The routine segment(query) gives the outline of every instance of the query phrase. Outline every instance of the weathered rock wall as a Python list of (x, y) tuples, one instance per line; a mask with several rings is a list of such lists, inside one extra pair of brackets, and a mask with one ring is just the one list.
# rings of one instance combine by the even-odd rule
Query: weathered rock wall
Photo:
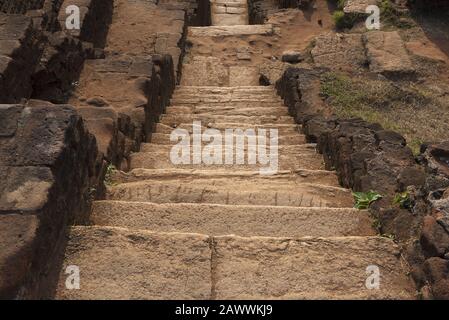
[(48, 290), (46, 277), (60, 247), (63, 243), (63, 236), (66, 224), (76, 222), (85, 222), (90, 197), (95, 197), (95, 189), (99, 182), (102, 171), (101, 158), (98, 154), (95, 139), (86, 129), (81, 118), (72, 107), (64, 105), (55, 105), (39, 101), (31, 101), (25, 105), (0, 105), (0, 179), (2, 180), (0, 196), (0, 270), (0, 298), (26, 297), (31, 299)]
[[(421, 157), (421, 164), (417, 162), (403, 137), (396, 132), (385, 130), (378, 124), (365, 122), (361, 119), (342, 119), (335, 116), (324, 117), (308, 92), (314, 82), (319, 81), (321, 70), (288, 68), (276, 85), (278, 92), (282, 97), (292, 116), (301, 124), (309, 142), (317, 143), (317, 150), (324, 155), (326, 168), (336, 170), (341, 185), (357, 191), (367, 192), (372, 190), (381, 194), (383, 198), (372, 205), (370, 209), (377, 222), (380, 234), (391, 235), (401, 244), (412, 271), (412, 276), (424, 297), (429, 297), (449, 299), (448, 281), (449, 277), (449, 223), (449, 206), (446, 200), (449, 196), (449, 170), (448, 166), (449, 150), (447, 143), (429, 146)], [(395, 196), (405, 192), (409, 199), (404, 207), (393, 203)]]
[(26, 16), (17, 14), (11, 15), (0, 13), (0, 103), (14, 103), (18, 102), (23, 98), (29, 98), (32, 93), (32, 84), (31, 79), (34, 69), (38, 63), (43, 49), (43, 36), (41, 31), (33, 26), (32, 19)]
[[(66, 32), (79, 40), (92, 43), (94, 47), (103, 48), (105, 45), (108, 29), (112, 19), (113, 7), (113, 0), (64, 0), (60, 8), (58, 16), (59, 28), (66, 31)], [(66, 8), (73, 5), (80, 7), (80, 29), (67, 30), (66, 25), (66, 20), (69, 15)]]

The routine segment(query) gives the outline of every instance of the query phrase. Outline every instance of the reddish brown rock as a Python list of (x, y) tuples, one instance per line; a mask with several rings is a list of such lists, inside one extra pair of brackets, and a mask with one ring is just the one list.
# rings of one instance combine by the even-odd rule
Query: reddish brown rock
[(423, 225), (421, 239), (421, 244), (425, 253), (429, 257), (438, 256), (442, 257), (447, 251), (449, 247), (449, 234), (444, 230), (442, 226), (438, 224), (435, 218), (431, 216), (426, 216), (423, 221)]

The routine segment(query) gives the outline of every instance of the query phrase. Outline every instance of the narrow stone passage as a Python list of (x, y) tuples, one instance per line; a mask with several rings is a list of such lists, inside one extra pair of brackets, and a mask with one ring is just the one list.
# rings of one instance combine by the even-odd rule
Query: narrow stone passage
[[(114, 183), (108, 190), (107, 199), (94, 203), (90, 226), (75, 226), (70, 229), (68, 245), (56, 295), (57, 299), (305, 299), (396, 299), (413, 297), (414, 293), (397, 245), (390, 239), (376, 235), (368, 212), (354, 209), (351, 191), (340, 187), (334, 172), (324, 170), (322, 156), (316, 153), (314, 144), (308, 144), (272, 86), (259, 86), (258, 71), (240, 60), (224, 64), (215, 56), (193, 56), (188, 53), (183, 67), (181, 83), (176, 89), (169, 106), (157, 125), (150, 143), (142, 143), (140, 151), (130, 155), (129, 173), (116, 175)], [(175, 129), (190, 135), (195, 130), (194, 121), (201, 131), (213, 129), (221, 133), (226, 129), (277, 129), (279, 146), (278, 171), (270, 175), (260, 174), (260, 169), (266, 165), (258, 163), (222, 164), (174, 164), (171, 152), (174, 143), (170, 137)], [(209, 37), (212, 43), (222, 37), (241, 37), (245, 35), (263, 35), (269, 38), (274, 31), (271, 25), (248, 25), (248, 2), (217, 0), (212, 2), (212, 27), (190, 27), (187, 38), (194, 44), (200, 37)], [(69, 265), (80, 266), (81, 290), (66, 290), (64, 268)], [(366, 286), (369, 266), (379, 267), (380, 287), (372, 289)], [(111, 28), (117, 32), (131, 32), (133, 24), (118, 28)], [(189, 136), (189, 148), (195, 158), (195, 151)], [(110, 47), (118, 42), (110, 39)], [(252, 147), (248, 142), (243, 151)]]

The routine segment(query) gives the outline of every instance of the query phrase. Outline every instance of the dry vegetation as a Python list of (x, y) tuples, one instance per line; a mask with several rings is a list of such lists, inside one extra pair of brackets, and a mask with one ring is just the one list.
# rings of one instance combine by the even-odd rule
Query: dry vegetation
[(384, 128), (398, 131), (404, 135), (413, 151), (417, 153), (422, 142), (449, 139), (449, 101), (442, 99), (442, 94), (438, 88), (414, 82), (399, 83), (386, 80), (369, 79), (360, 77), (351, 78), (343, 74), (331, 73), (325, 73), (322, 78), (321, 92), (333, 108), (336, 114), (345, 117), (360, 117), (368, 121), (380, 123)]

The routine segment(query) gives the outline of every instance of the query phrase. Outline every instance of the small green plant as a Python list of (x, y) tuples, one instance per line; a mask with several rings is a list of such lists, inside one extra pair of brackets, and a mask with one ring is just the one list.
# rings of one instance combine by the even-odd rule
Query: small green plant
[(396, 194), (393, 200), (393, 204), (399, 205), (401, 207), (399, 208), (407, 209), (411, 208), (412, 204), (412, 203), (409, 192), (405, 191), (407, 192), (404, 192)]
[(109, 164), (106, 169), (105, 177), (104, 181), (106, 185), (111, 185), (112, 183), (112, 176), (117, 169), (116, 168), (113, 164)]
[(95, 187), (91, 187), (88, 192), (89, 200), (92, 201), (94, 200), (96, 196), (97, 190)]
[(368, 209), (371, 203), (381, 198), (382, 198), (382, 196), (376, 192), (372, 191), (368, 191), (370, 192), (353, 192), (354, 201), (355, 201), (354, 207), (361, 210), (366, 209)]
[(346, 28), (351, 28), (352, 26), (352, 25), (345, 14), (342, 10), (338, 10), (334, 12), (332, 16), (335, 24), (336, 28), (340, 30)]

